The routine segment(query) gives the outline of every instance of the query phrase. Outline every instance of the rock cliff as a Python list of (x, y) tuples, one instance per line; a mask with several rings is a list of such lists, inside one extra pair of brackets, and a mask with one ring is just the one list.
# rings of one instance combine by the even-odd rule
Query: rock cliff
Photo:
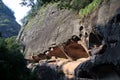
[[(97, 44), (101, 43), (104, 38), (106, 42), (107, 38), (108, 40), (109, 31), (111, 30), (111, 26), (110, 25), (114, 23), (114, 21), (112, 22), (113, 17), (115, 21), (115, 19), (120, 19), (120, 18), (114, 18), (115, 16), (120, 15), (120, 1), (118, 0), (104, 0), (98, 8), (94, 11), (88, 15), (83, 18), (80, 18), (77, 13), (73, 12), (72, 10), (68, 10), (64, 9), (61, 10), (57, 8), (57, 4), (50, 4), (45, 7), (43, 7), (38, 11), (37, 15), (26, 23), (27, 24), (23, 26), (18, 36), (19, 41), (21, 41), (25, 46), (25, 50), (26, 56), (31, 55), (42, 53), (47, 50), (51, 47), (59, 44), (63, 43), (68, 40), (71, 36), (76, 35), (80, 37), (80, 33), (82, 35), (81, 40), (82, 38), (81, 42), (88, 48), (92, 47), (92, 45), (97, 43)], [(113, 31), (114, 33), (112, 34), (118, 34), (117, 37), (120, 38), (119, 33), (120, 31), (118, 30), (114, 32), (114, 29)], [(83, 31), (81, 31), (79, 30), (82, 25), (83, 27)], [(86, 39), (85, 37), (87, 33), (88, 37)], [(119, 20), (117, 20), (118, 22), (119, 24)], [(120, 40), (118, 38), (118, 40), (119, 42)], [(117, 35), (113, 35), (115, 36)], [(119, 30), (119, 27), (118, 28)]]

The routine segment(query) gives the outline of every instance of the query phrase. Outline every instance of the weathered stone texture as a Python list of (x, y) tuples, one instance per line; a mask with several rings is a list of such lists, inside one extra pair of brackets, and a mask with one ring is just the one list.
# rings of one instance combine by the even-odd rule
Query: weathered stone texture
[[(39, 11), (35, 18), (31, 19), (25, 26), (22, 30), (18, 37), (21, 42), (25, 45), (25, 51), (26, 55), (30, 55), (42, 53), (47, 50), (51, 47), (55, 45), (57, 45), (66, 41), (73, 35), (75, 35), (80, 36), (78, 35), (82, 32), (79, 32), (79, 27), (82, 25), (84, 28), (84, 32), (87, 32), (88, 34), (88, 35), (92, 32), (94, 27), (103, 27), (102, 29), (100, 28), (101, 31), (106, 25), (107, 25), (109, 21), (114, 15), (118, 13), (119, 12), (115, 12), (120, 8), (120, 0), (110, 0), (107, 2), (103, 2), (101, 6), (94, 12), (87, 17), (81, 20), (82, 19), (79, 19), (78, 15), (72, 11), (68, 10), (61, 10), (57, 9), (56, 4), (55, 5), (51, 4), (47, 6), (46, 7), (43, 11)], [(102, 35), (104, 35), (104, 30), (99, 32), (103, 32)], [(85, 44), (84, 40), (83, 38), (83, 44), (84, 42)], [(84, 34), (83, 32), (82, 34)], [(85, 46), (87, 46), (86, 44)]]

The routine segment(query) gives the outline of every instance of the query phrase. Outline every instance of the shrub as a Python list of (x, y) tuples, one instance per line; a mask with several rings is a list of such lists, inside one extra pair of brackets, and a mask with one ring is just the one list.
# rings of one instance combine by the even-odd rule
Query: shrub
[(81, 18), (82, 16), (82, 19), (85, 15), (86, 16), (92, 12), (99, 6), (102, 1), (103, 0), (93, 0), (93, 2), (92, 2), (87, 6), (84, 8), (80, 9), (79, 14)]
[[(58, 2), (58, 8), (63, 9), (71, 9), (77, 11), (78, 11), (82, 8), (83, 8), (87, 5), (93, 1), (94, 0), (37, 0), (37, 3), (33, 5), (32, 4), (32, 9), (31, 9), (26, 17), (21, 20), (22, 23), (23, 21), (23, 24), (26, 24), (28, 21), (29, 20), (33, 18), (38, 12), (38, 11), (41, 7), (46, 5), (50, 3), (51, 1), (51, 3)], [(34, 1), (30, 2), (33, 3), (33, 2)], [(29, 3), (28, 4), (29, 6)]]
[(71, 8), (78, 11), (82, 8), (83, 8), (87, 5), (93, 1), (94, 0), (72, 0), (70, 6), (71, 4)]
[(11, 37), (6, 39), (5, 40), (5, 41), (7, 45), (6, 46), (9, 51), (10, 49), (10, 52), (14, 52), (12, 53), (17, 52), (19, 53), (22, 48), (21, 44), (16, 41), (16, 37)]
[(14, 38), (9, 38), (5, 40), (6, 39), (0, 38), (0, 78), (6, 80), (25, 80), (26, 78), (26, 80), (29, 78), (25, 77), (29, 75), (29, 69), (26, 68), (26, 59), (25, 61), (24, 57), (20, 51), (18, 47), (19, 47), (17, 43), (16, 42), (15, 40), (14, 42)]

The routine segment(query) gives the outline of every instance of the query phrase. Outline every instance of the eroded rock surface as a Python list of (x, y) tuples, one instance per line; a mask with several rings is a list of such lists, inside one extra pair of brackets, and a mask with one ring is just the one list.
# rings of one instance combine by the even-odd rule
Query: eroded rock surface
[[(111, 18), (115, 16), (117, 14), (119, 14), (120, 2), (119, 0), (108, 0), (108, 2), (103, 2), (100, 7), (95, 10), (95, 11), (88, 16), (83, 19), (80, 19), (76, 13), (72, 11), (68, 10), (61, 10), (57, 9), (56, 4), (50, 4), (45, 7), (45, 8), (40, 10), (37, 15), (26, 24), (20, 32), (18, 38), (25, 46), (25, 50), (26, 56), (29, 55), (39, 54), (44, 52), (45, 51), (49, 49), (49, 47), (50, 47), (63, 43), (68, 40), (71, 36), (75, 35), (80, 36), (78, 35), (82, 34), (81, 41), (87, 48), (90, 48), (91, 45), (93, 45), (97, 38), (93, 39), (95, 40), (93, 41), (88, 39), (92, 39), (90, 35), (90, 34), (95, 32), (95, 34), (99, 34), (101, 37), (105, 37), (106, 36), (105, 29), (106, 25), (108, 25)], [(83, 30), (81, 31), (78, 29), (82, 26), (83, 26)], [(88, 37), (86, 38), (85, 39), (85, 35), (87, 32)], [(103, 38), (101, 39), (100, 40), (100, 44), (101, 42)], [(93, 42), (91, 44), (90, 40), (91, 41)]]

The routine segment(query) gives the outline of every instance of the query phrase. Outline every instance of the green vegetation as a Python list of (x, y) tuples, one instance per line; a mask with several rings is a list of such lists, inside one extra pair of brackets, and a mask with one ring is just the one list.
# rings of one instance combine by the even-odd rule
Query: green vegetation
[(11, 21), (8, 19), (4, 19), (3, 22), (6, 23)]
[(7, 23), (11, 21), (8, 19), (2, 19), (4, 20), (0, 20), (0, 23)]
[(86, 16), (92, 12), (96, 10), (94, 9), (97, 9), (99, 6), (102, 0), (93, 0), (93, 2), (92, 2), (84, 8), (80, 9), (79, 13), (80, 17), (84, 18), (82, 17)]
[(10, 17), (11, 15), (11, 18), (15, 19), (14, 14), (14, 12), (1, 1), (0, 4), (0, 12), (2, 15), (6, 15), (6, 14)]
[[(45, 17), (45, 11), (47, 10), (46, 6), (47, 4), (47, 6), (52, 5), (56, 3), (59, 9), (69, 9), (77, 12), (81, 19), (82, 18), (83, 18), (96, 10), (100, 5), (102, 1), (105, 1), (103, 0), (37, 0), (37, 2), (33, 4), (34, 0), (31, 2), (32, 6), (32, 8), (28, 15), (22, 20), (23, 24), (26, 25), (25, 30), (28, 30), (33, 24), (34, 26), (34, 20), (35, 22), (36, 18), (32, 18), (36, 16), (38, 18), (37, 23), (38, 24), (35, 24), (40, 26), (42, 23)], [(27, 5), (28, 5), (31, 3), (30, 2), (26, 4)]]
[[(16, 36), (17, 35), (19, 30), (20, 30), (20, 26), (16, 21), (15, 17), (14, 16), (14, 12), (1, 1), (3, 0), (0, 0), (0, 32), (1, 32), (3, 37), (6, 38), (13, 36)], [(8, 32), (8, 30), (9, 30), (9, 31)]]
[(94, 0), (60, 0), (60, 4), (58, 4), (59, 8), (62, 9), (71, 9), (77, 11), (79, 11), (79, 9), (83, 8), (87, 5), (93, 1)]
[(11, 38), (4, 39), (0, 37), (0, 75), (1, 79), (8, 80), (28, 80), (29, 71), (26, 67), (26, 59), (25, 61), (24, 57), (20, 51), (21, 47), (20, 48), (20, 43), (19, 45), (17, 41), (16, 43), (15, 37), (11, 37)]
[(20, 50), (21, 48), (22, 50), (22, 48), (21, 44), (16, 41), (16, 37), (9, 37), (11, 38), (6, 38), (5, 41), (7, 45), (6, 48), (12, 52), (15, 53), (13, 52), (17, 53), (18, 52), (19, 54)]
[(30, 1), (32, 0), (27, 1), (29, 0), (23, 0), (22, 4), (29, 6), (31, 5), (32, 7), (31, 11), (30, 11), (28, 16), (26, 16), (23, 20), (23, 22), (25, 22), (35, 16), (40, 8), (44, 5), (44, 6), (50, 3), (54, 3), (56, 2), (60, 3), (58, 4), (58, 8), (63, 9), (71, 9), (76, 11), (79, 12), (80, 17), (83, 17), (89, 14), (95, 10), (100, 4), (103, 0), (37, 0), (36, 4), (35, 2), (34, 4), (34, 0)]
[(49, 74), (51, 78), (49, 80), (53, 80), (54, 76), (56, 75), (55, 71), (54, 71), (50, 68), (48, 66), (48, 68), (44, 66), (42, 68), (42, 66), (39, 68), (36, 67), (34, 70), (31, 70), (26, 67), (27, 62), (26, 61), (24, 58), (24, 57), (20, 51), (21, 47), (21, 45), (16, 41), (16, 37), (6, 38), (7, 39), (0, 37), (0, 78), (4, 80), (47, 80), (49, 79), (45, 77), (46, 73), (48, 77), (49, 76)]
[(45, 6), (49, 4), (50, 3), (59, 3), (57, 4), (59, 9), (70, 9), (74, 10), (78, 12), (81, 8), (83, 8), (93, 1), (94, 0), (37, 0), (36, 4), (35, 2), (34, 4), (34, 0), (30, 1), (28, 1), (29, 3), (28, 2), (27, 4), (27, 0), (24, 1), (20, 4), (30, 6), (31, 4), (32, 8), (31, 11), (29, 13), (26, 17), (21, 20), (23, 23), (24, 24), (26, 24), (28, 21), (29, 20), (33, 18), (34, 16), (35, 18), (35, 14), (36, 16), (38, 12), (40, 9), (44, 9), (40, 7)]
[[(37, 25), (41, 26), (45, 18), (45, 13), (47, 9), (46, 4), (47, 6), (51, 5), (55, 4), (56, 5), (57, 3), (58, 8), (61, 9), (70, 9), (75, 11), (78, 12), (78, 13), (80, 17), (80, 18), (84, 18), (84, 16), (86, 16), (97, 9), (98, 8), (100, 4), (103, 0), (38, 0), (36, 1), (38, 2), (34, 3), (33, 4), (34, 0), (32, 0), (31, 4), (32, 6), (32, 8), (28, 15), (22, 19), (23, 24), (26, 25), (25, 30), (27, 30), (32, 26), (35, 24), (36, 25)], [(33, 18), (36, 16), (37, 18), (38, 19), (36, 24), (33, 22), (36, 21), (36, 18)], [(30, 5), (30, 3), (25, 4), (28, 5)]]
[(0, 27), (6, 26), (7, 24), (2, 23), (1, 25), (0, 23)]

